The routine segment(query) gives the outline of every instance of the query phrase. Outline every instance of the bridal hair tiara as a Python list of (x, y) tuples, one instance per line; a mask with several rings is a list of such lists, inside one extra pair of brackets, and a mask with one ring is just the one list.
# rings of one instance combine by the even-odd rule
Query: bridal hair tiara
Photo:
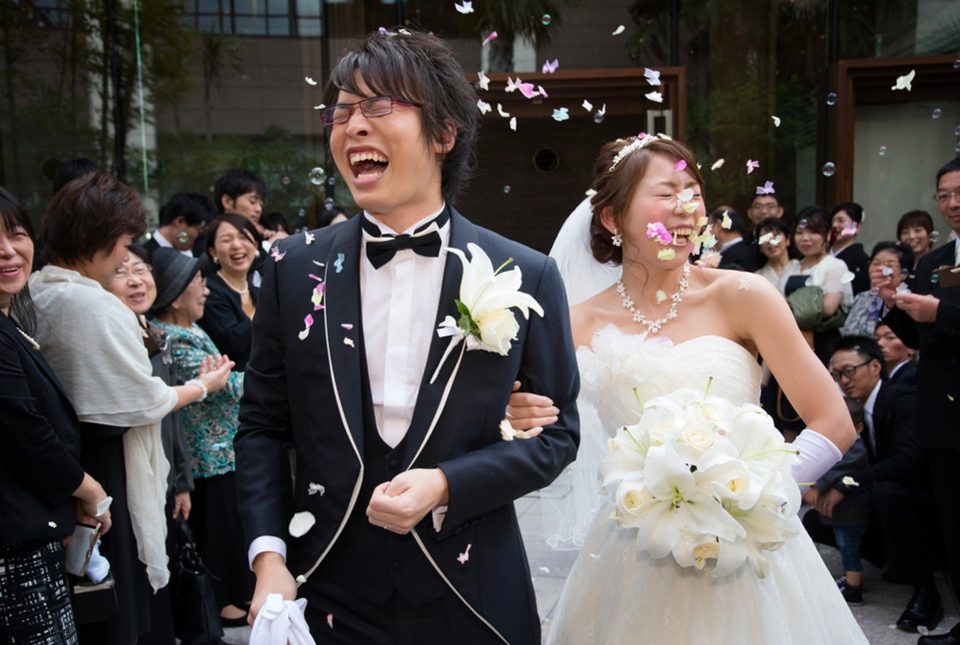
[(651, 143), (659, 139), (669, 140), (671, 138), (664, 134), (660, 134), (652, 135), (641, 132), (633, 140), (622, 147), (614, 158), (608, 172), (613, 171), (621, 161), (637, 150), (645, 147)]

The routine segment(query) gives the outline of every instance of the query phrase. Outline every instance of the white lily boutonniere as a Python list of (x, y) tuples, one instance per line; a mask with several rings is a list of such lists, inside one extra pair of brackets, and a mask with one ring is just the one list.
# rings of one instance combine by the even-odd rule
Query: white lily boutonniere
[(512, 257), (495, 270), (489, 257), (478, 245), (471, 243), (466, 246), (470, 254), (470, 260), (460, 249), (448, 248), (448, 252), (455, 254), (463, 263), (463, 274), (456, 303), (459, 319), (447, 316), (436, 331), (441, 338), (449, 337), (451, 341), (431, 379), (431, 384), (435, 381), (442, 366), (451, 352), (463, 340), (466, 350), (484, 350), (506, 356), (520, 328), (512, 309), (516, 307), (527, 319), (531, 310), (543, 317), (545, 311), (531, 295), (521, 292), (522, 274), (519, 266), (505, 272), (505, 267), (512, 262)]

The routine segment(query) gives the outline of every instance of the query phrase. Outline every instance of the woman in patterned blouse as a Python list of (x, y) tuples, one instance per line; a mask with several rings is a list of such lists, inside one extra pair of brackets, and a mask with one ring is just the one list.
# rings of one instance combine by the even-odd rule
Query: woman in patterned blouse
[[(191, 468), (195, 487), (192, 510), (189, 521), (203, 560), (213, 575), (221, 609), (221, 619), (225, 626), (245, 624), (246, 612), (241, 607), (252, 597), (253, 579), (246, 562), (234, 484), (235, 463), (233, 441), (238, 425), (239, 403), (243, 388), (243, 372), (233, 371), (225, 388), (208, 396), (200, 402), (181, 410), (180, 424), (192, 454)], [(195, 323), (202, 317), (208, 291), (199, 272), (199, 261), (162, 247), (155, 251), (151, 259), (157, 274), (158, 299), (154, 311), (158, 325), (168, 336), (178, 377), (185, 380), (195, 378), (204, 360), (219, 356), (219, 351), (205, 331)]]

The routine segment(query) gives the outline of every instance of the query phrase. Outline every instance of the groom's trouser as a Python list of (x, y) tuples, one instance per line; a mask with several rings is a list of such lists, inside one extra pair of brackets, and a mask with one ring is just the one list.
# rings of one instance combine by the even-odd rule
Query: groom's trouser
[(501, 642), (453, 593), (417, 607), (410, 606), (398, 593), (393, 593), (385, 606), (380, 606), (316, 575), (300, 589), (300, 597), (307, 598), (306, 618), (312, 634), (318, 645), (331, 644), (357, 645), (361, 644), (408, 645), (454, 644), (459, 645), (487, 645)]

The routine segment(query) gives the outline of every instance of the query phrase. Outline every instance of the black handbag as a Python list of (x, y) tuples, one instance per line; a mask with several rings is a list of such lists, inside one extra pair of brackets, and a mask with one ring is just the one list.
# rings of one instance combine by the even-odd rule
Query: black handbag
[(183, 645), (199, 645), (218, 642), (223, 634), (218, 603), (212, 581), (212, 576), (201, 560), (187, 522), (182, 517), (177, 519), (177, 543), (176, 554), (171, 573), (171, 587), (175, 634)]

